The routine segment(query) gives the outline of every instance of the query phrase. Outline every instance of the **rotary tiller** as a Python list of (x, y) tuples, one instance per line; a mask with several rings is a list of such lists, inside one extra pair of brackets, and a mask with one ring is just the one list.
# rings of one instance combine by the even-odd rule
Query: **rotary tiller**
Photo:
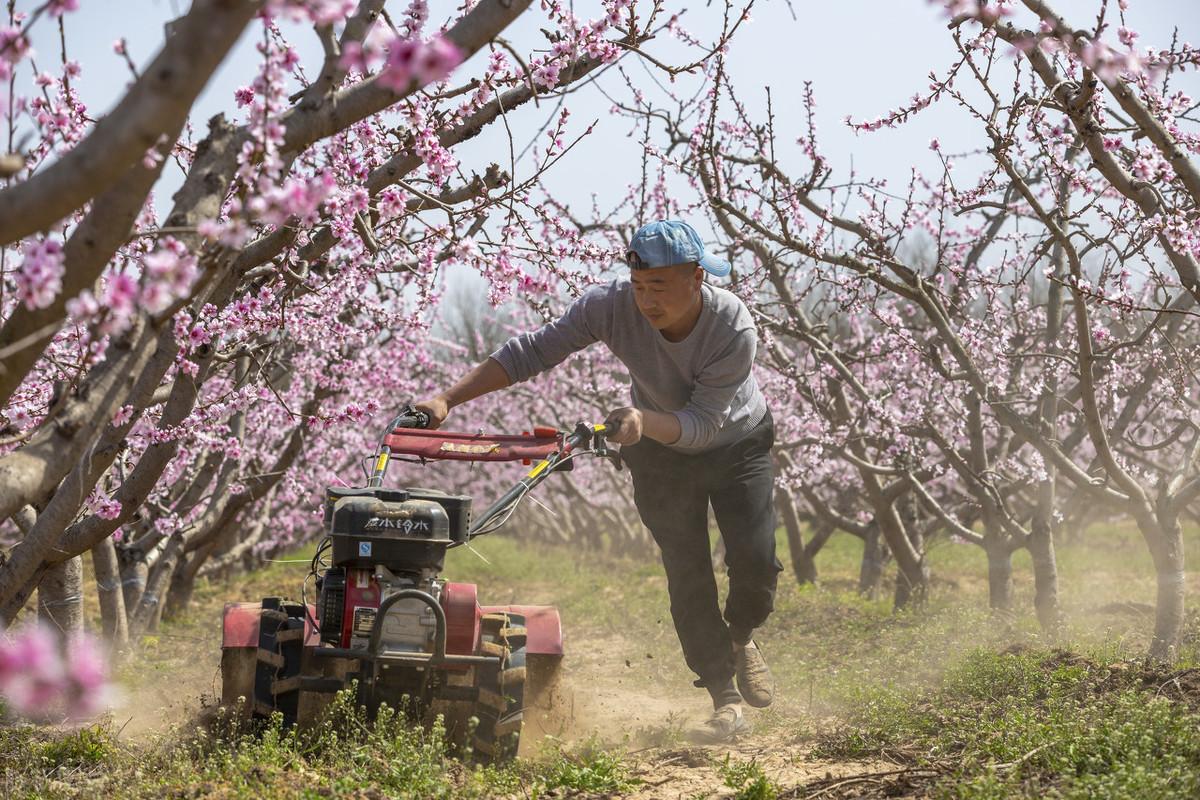
[[(323, 504), (326, 533), (315, 554), (309, 578), (315, 578), (316, 603), (291, 602), (275, 597), (256, 603), (228, 603), (224, 610), (221, 702), (249, 717), (265, 718), (280, 712), (285, 725), (312, 722), (334, 694), (357, 682), (357, 703), (373, 715), (384, 702), (418, 720), (443, 712), (450, 732), (470, 747), (476, 761), (499, 762), (516, 756), (527, 696), (539, 688), (531, 684), (555, 674), (563, 653), (559, 614), (554, 607), (525, 605), (479, 606), (475, 584), (448, 582), (439, 577), (447, 551), (504, 525), (522, 499), (552, 472), (568, 469), (580, 454), (618, 457), (606, 447), (604, 426), (580, 424), (569, 434), (540, 427), (531, 434), (490, 436), (427, 430), (428, 416), (409, 407), (391, 423), (373, 459), (373, 470), (364, 488), (330, 487)], [(384, 475), (394, 455), (419, 460), (538, 461), (531, 471), (473, 521), (470, 498), (430, 489), (383, 487)]]

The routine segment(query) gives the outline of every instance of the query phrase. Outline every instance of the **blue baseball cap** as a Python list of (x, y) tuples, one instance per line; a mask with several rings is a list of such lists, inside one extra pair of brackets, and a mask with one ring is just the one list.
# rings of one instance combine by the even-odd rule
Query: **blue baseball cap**
[(636, 232), (630, 242), (625, 258), (631, 269), (652, 269), (694, 262), (710, 274), (719, 277), (727, 276), (731, 270), (731, 263), (706, 253), (704, 245), (698, 233), (687, 223), (676, 220), (659, 220), (642, 226)]

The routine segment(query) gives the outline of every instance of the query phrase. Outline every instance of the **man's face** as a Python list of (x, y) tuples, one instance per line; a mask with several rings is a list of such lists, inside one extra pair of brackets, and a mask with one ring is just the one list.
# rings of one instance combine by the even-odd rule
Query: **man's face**
[(693, 308), (699, 293), (702, 277), (700, 268), (693, 263), (650, 269), (631, 270), (631, 280), (636, 304), (639, 310), (656, 330), (663, 330), (684, 318)]

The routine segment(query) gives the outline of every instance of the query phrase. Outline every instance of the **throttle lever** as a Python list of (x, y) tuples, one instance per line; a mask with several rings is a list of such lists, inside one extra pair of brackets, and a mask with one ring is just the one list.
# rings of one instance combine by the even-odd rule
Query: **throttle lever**
[(623, 464), (619, 450), (613, 450), (608, 447), (605, 433), (598, 432), (594, 434), (593, 443), (593, 450), (597, 456), (611, 460), (615, 468), (620, 472), (623, 468)]

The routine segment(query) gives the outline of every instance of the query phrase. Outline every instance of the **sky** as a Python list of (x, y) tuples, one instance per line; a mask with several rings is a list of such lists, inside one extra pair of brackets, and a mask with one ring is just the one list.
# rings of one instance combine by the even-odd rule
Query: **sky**
[[(949, 102), (935, 105), (901, 128), (857, 135), (845, 126), (843, 118), (870, 119), (887, 112), (926, 87), (930, 70), (943, 74), (956, 55), (939, 8), (923, 0), (762, 0), (755, 5), (751, 21), (737, 34), (728, 56), (728, 68), (742, 98), (761, 109), (766, 87), (770, 86), (781, 138), (792, 140), (803, 129), (802, 92), (805, 81), (811, 81), (817, 96), (817, 123), (823, 151), (839, 177), (853, 168), (859, 176), (886, 177), (893, 186), (906, 182), (913, 166), (931, 175), (940, 172), (940, 163), (929, 149), (929, 140), (937, 136), (946, 151), (968, 150), (980, 141), (979, 125)], [(80, 9), (66, 17), (67, 56), (80, 62), (84, 72), (76, 84), (93, 114), (114, 105), (131, 78), (122, 58), (113, 52), (113, 41), (124, 37), (134, 63), (146, 65), (161, 44), (163, 23), (187, 11), (188, 0), (79, 0)], [(545, 181), (558, 198), (589, 207), (594, 193), (605, 206), (622, 197), (640, 169), (641, 145), (630, 133), (630, 121), (610, 114), (610, 97), (626, 93), (622, 79), (613, 70), (568, 99), (572, 114), (568, 142), (595, 120), (596, 131), (558, 163)], [(1139, 44), (1167, 47), (1177, 26), (1182, 40), (1200, 44), (1200, 3), (1193, 0), (1130, 0), (1128, 25), (1141, 33)], [(203, 92), (191, 117), (199, 138), (212, 115), (222, 111), (235, 118), (234, 90), (252, 80), (258, 59), (252, 25)], [(509, 144), (502, 126), (494, 125), (455, 152), (466, 171), (483, 171), (493, 160), (508, 168)], [(703, 39), (711, 39), (720, 27), (719, 2), (706, 0), (663, 0), (669, 9), (685, 8), (683, 26)], [(547, 23), (536, 2), (505, 34), (523, 53), (546, 45), (538, 29)], [(522, 148), (555, 111), (552, 103), (538, 108), (527, 106), (510, 116), (518, 149)], [(1079, 28), (1093, 24), (1101, 0), (1055, 0), (1053, 7)], [(40, 22), (33, 41), (42, 70), (60, 59), (58, 29)], [(322, 58), (313, 32), (291, 25), (287, 31), (311, 76)], [(635, 82), (653, 97), (664, 97), (653, 82), (664, 77), (640, 60), (627, 56), (621, 63)], [(157, 190), (156, 205), (164, 210), (181, 179), (178, 168), (170, 169)], [(664, 36), (645, 47), (668, 62), (683, 51)], [(577, 15), (588, 19), (600, 15), (600, 3), (578, 0), (573, 4)], [(431, 18), (438, 19), (459, 2), (431, 0)], [(1200, 83), (1194, 73), (1177, 85), (1200, 96)], [(33, 10), (42, 0), (17, 0), (17, 9)], [(408, 3), (394, 0), (387, 7), (398, 14)], [(528, 165), (518, 164), (517, 181), (530, 174)], [(460, 69), (470, 74), (471, 62)]]

